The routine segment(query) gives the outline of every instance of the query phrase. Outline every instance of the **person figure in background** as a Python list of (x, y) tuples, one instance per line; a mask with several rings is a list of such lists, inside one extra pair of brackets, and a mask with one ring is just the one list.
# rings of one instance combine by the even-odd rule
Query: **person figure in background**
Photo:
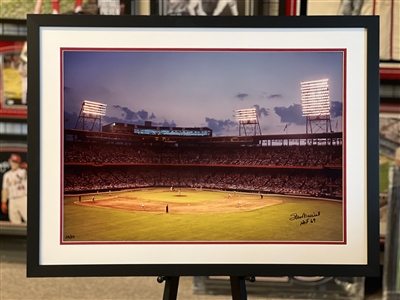
[(360, 15), (361, 10), (363, 5), (364, 0), (342, 0), (340, 5), (338, 15)]
[(219, 0), (215, 9), (213, 13), (213, 17), (214, 16), (220, 15), (226, 6), (228, 5), (233, 16), (238, 16), (237, 0)]
[(9, 220), (13, 223), (22, 223), (22, 221), (27, 222), (27, 164), (22, 162), (21, 157), (17, 154), (11, 154), (11, 155), (8, 161), (11, 169), (5, 173), (4, 173), (2, 185), (1, 205), (1, 209), (4, 214), (8, 214)]
[(187, 4), (186, 0), (170, 0), (169, 3), (167, 15), (182, 15), (183, 12), (187, 10)]
[(201, 16), (205, 16), (207, 15), (203, 8), (202, 4), (202, 0), (189, 0), (189, 2), (187, 8), (188, 11), (190, 15), (194, 16), (197, 15)]
[[(60, 14), (59, 1), (61, 0), (51, 0), (52, 4), (52, 14)], [(75, 5), (74, 12), (77, 14), (82, 12), (82, 1), (84, 0), (75, 0)]]

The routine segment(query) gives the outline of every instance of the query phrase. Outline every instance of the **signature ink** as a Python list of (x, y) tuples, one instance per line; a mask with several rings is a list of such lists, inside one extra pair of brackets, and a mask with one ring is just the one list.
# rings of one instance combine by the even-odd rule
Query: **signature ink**
[(304, 225), (314, 223), (316, 223), (317, 219), (316, 218), (320, 216), (321, 216), (321, 214), (319, 210), (318, 212), (308, 213), (301, 213), (303, 214), (294, 213), (290, 214), (290, 218), (289, 219), (290, 221), (301, 220), (300, 225)]

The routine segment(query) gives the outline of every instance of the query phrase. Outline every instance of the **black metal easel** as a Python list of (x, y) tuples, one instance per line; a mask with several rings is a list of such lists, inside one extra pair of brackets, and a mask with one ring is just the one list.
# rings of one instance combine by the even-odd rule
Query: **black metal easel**
[[(231, 291), (232, 295), (232, 300), (247, 300), (247, 294), (245, 280), (250, 280), (248, 281), (255, 282), (255, 277), (234, 276), (230, 276)], [(176, 300), (178, 291), (179, 280), (180, 276), (158, 276), (156, 282), (161, 283), (165, 281), (165, 286), (162, 300)]]

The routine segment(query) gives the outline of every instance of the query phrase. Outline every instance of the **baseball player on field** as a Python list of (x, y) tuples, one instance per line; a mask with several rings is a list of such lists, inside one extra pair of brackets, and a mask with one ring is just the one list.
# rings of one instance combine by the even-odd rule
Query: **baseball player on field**
[(26, 163), (22, 163), (21, 157), (17, 154), (11, 154), (11, 155), (8, 161), (11, 169), (4, 174), (3, 179), (2, 186), (1, 209), (4, 214), (8, 214), (9, 218), (12, 223), (22, 223), (22, 220), (27, 222), (27, 176)]

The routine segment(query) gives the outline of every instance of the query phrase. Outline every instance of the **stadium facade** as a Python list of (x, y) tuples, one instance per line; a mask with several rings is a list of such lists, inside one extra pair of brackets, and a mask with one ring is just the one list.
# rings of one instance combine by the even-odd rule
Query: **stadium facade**
[(179, 127), (155, 126), (152, 125), (152, 122), (146, 120), (145, 125), (137, 125), (117, 122), (108, 124), (102, 127), (102, 132), (119, 133), (131, 134), (138, 135), (163, 136), (177, 136), (200, 137), (212, 137), (212, 130), (209, 128), (193, 127), (189, 128)]

